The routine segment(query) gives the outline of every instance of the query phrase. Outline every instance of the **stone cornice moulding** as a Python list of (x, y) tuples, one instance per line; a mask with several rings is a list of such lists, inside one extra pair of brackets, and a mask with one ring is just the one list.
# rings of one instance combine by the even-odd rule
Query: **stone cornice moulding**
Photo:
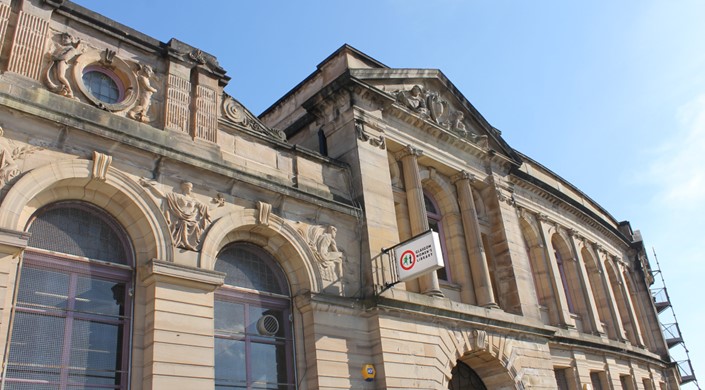
[[(527, 190), (532, 193), (537, 195), (543, 199), (569, 212), (583, 222), (602, 233), (606, 238), (611, 237), (618, 246), (626, 244), (628, 246), (632, 244), (615, 228), (607, 228), (594, 217), (589, 215), (584, 211), (579, 209), (553, 194), (546, 191), (541, 188), (514, 175), (510, 175), (508, 179), (519, 187)], [(518, 201), (526, 207), (528, 205), (518, 197)]]

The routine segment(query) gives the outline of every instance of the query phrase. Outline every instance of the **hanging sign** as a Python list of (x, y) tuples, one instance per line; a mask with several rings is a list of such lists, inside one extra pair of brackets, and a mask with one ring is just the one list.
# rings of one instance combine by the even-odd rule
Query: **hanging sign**
[(399, 281), (407, 281), (415, 278), (423, 274), (431, 272), (444, 267), (444, 262), (438, 233), (430, 230), (400, 244), (393, 248), (395, 263)]

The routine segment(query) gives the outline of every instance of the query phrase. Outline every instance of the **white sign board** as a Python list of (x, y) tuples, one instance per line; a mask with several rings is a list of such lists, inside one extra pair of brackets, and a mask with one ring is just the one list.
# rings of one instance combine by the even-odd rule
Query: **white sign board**
[(400, 282), (410, 280), (424, 274), (444, 267), (444, 262), (438, 233), (433, 231), (429, 231), (404, 242), (393, 248), (396, 267)]

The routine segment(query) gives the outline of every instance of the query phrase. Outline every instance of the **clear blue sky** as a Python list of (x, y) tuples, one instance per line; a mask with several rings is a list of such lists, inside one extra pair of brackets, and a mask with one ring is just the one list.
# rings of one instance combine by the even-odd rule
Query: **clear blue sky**
[(233, 79), (225, 90), (258, 114), (316, 69), (317, 64), (346, 42), (392, 68), (440, 68), (491, 124), (500, 129), (508, 144), (544, 164), (588, 194), (619, 220), (630, 220), (634, 228), (641, 230), (648, 248), (655, 247), (697, 374), (705, 384), (705, 336), (698, 327), (705, 321), (705, 310), (700, 306), (705, 270), (705, 12), (705, 2), (636, 0), (579, 2), (551, 1), (380, 0), (334, 1), (202, 1), (198, 2), (81, 0), (77, 3), (165, 42), (174, 37), (215, 55)]

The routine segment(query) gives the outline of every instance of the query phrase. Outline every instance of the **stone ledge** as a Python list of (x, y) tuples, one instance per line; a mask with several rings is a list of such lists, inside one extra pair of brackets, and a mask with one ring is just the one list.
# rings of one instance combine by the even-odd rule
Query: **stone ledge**
[(146, 265), (140, 268), (143, 274), (141, 279), (147, 286), (156, 282), (165, 282), (173, 284), (188, 286), (207, 291), (213, 291), (224, 283), (225, 274), (220, 272), (193, 267), (181, 265), (161, 260), (153, 259)]

